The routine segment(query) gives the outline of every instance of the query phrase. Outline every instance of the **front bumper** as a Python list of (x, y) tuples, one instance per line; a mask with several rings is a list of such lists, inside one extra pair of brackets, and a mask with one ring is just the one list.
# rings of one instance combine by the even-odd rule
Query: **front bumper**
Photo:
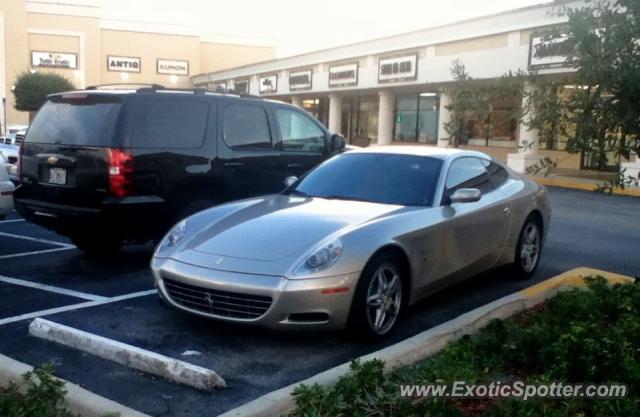
[[(320, 328), (330, 330), (345, 328), (352, 300), (360, 273), (358, 272), (345, 275), (321, 278), (291, 280), (284, 277), (228, 272), (193, 265), (166, 258), (153, 258), (151, 266), (155, 283), (161, 297), (171, 306), (177, 309), (201, 316), (224, 321), (255, 325), (275, 329), (298, 329)], [(207, 291), (241, 297), (255, 297), (270, 298), (271, 302), (264, 313), (254, 318), (230, 317), (215, 313), (216, 308), (206, 311), (206, 303), (215, 303), (208, 295)], [(198, 293), (187, 291), (189, 299), (195, 304), (186, 304), (175, 296), (180, 294), (171, 291), (171, 284), (165, 286), (165, 279), (182, 284), (189, 288), (197, 288), (202, 291)], [(348, 288), (348, 290), (323, 294), (322, 290), (334, 290)], [(192, 308), (197, 305), (205, 307)]]

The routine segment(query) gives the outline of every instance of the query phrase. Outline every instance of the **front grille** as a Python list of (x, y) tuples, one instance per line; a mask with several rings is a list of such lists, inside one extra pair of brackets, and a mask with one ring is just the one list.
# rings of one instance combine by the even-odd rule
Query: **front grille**
[(210, 289), (191, 285), (165, 278), (163, 278), (165, 288), (170, 298), (176, 303), (186, 308), (197, 311), (213, 315), (232, 318), (249, 319), (255, 319), (263, 315), (269, 308), (272, 302), (272, 298), (267, 296), (251, 295)]

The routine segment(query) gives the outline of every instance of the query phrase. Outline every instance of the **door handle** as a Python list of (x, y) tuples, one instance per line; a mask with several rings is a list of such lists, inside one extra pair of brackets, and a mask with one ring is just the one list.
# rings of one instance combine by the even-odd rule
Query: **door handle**
[(241, 167), (245, 165), (243, 162), (228, 162), (223, 164), (225, 165), (223, 166), (228, 167)]
[(511, 209), (509, 207), (505, 207), (503, 208), (503, 212), (505, 215), (509, 215), (511, 213)]
[(297, 168), (302, 167), (302, 164), (298, 163), (289, 163), (288, 165), (287, 163), (287, 168)]

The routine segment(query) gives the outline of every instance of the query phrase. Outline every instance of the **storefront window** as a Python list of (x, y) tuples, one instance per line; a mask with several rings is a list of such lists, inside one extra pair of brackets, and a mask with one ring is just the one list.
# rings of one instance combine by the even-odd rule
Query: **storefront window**
[(304, 99), (302, 102), (302, 107), (311, 114), (323, 124), (326, 126), (328, 125), (328, 99), (324, 98), (314, 98), (310, 99)]
[(378, 134), (378, 118), (379, 100), (377, 96), (365, 96), (353, 100), (354, 105), (353, 106), (352, 123), (350, 138), (352, 142), (356, 139), (361, 139), (366, 138), (370, 139), (370, 143), (376, 143)]
[(518, 114), (521, 104), (521, 98), (517, 96), (509, 96), (494, 100), (491, 112), (486, 119), (469, 121), (467, 124), (467, 131), (465, 136), (467, 136), (469, 145), (513, 147), (516, 139), (518, 123)]
[(396, 96), (396, 106), (395, 119), (394, 140), (401, 142), (417, 142), (434, 144), (437, 143), (438, 101), (436, 96), (428, 94), (409, 93), (411, 94), (401, 94)]

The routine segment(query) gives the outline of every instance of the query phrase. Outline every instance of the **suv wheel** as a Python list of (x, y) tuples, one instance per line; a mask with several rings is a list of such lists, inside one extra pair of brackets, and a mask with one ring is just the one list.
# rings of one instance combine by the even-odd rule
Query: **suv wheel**
[(106, 255), (117, 251), (123, 244), (122, 240), (112, 236), (105, 236), (98, 233), (92, 235), (88, 235), (77, 233), (70, 236), (72, 243), (82, 251), (91, 255)]

